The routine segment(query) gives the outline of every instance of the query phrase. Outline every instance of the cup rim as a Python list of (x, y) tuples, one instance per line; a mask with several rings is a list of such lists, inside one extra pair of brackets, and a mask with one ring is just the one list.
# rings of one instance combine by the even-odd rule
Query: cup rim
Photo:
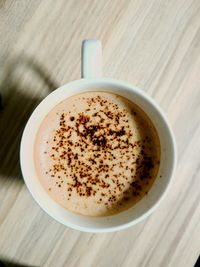
[[(25, 183), (27, 187), (33, 198), (38, 204), (48, 215), (52, 217), (59, 222), (70, 228), (84, 232), (97, 233), (112, 232), (125, 229), (138, 223), (143, 220), (147, 217), (154, 212), (161, 202), (166, 195), (172, 182), (172, 180), (175, 170), (177, 162), (177, 151), (175, 139), (171, 126), (168, 121), (164, 113), (158, 104), (149, 96), (145, 92), (139, 88), (127, 82), (120, 80), (108, 78), (88, 78), (86, 79), (81, 79), (77, 80), (67, 83), (60, 87), (55, 90), (45, 97), (34, 110), (29, 118), (25, 127), (23, 133), (21, 140), (20, 149), (20, 163), (21, 169)], [(29, 179), (24, 164), (26, 151), (24, 139), (26, 139), (31, 123), (33, 116), (39, 108), (43, 106), (44, 103), (54, 96), (59, 95), (60, 92), (68, 87), (72, 86), (77, 85), (77, 88), (81, 85), (86, 85), (93, 84), (95, 83), (104, 84), (122, 87), (122, 91), (124, 87), (131, 89), (135, 93), (141, 96), (150, 103), (153, 108), (157, 110), (168, 129), (168, 133), (170, 137), (172, 145), (172, 151), (173, 163), (169, 174), (170, 178), (162, 194), (154, 205), (144, 213), (135, 219), (123, 224), (102, 228), (94, 228), (82, 226), (68, 222), (62, 221), (49, 211), (47, 207), (40, 202), (34, 192), (29, 182)], [(73, 95), (80, 93), (78, 90), (75, 90)], [(46, 110), (45, 116), (48, 112)], [(58, 103), (54, 103), (54, 107), (55, 105)], [(33, 136), (33, 140), (36, 135)]]

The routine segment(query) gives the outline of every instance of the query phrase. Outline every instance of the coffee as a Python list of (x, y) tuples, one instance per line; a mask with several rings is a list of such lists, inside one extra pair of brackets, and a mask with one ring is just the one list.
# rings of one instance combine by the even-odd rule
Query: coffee
[(41, 183), (44, 188), (53, 199), (62, 206), (70, 211), (80, 214), (90, 216), (106, 216), (118, 213), (131, 207), (147, 194), (156, 178), (158, 172), (160, 160), (160, 145), (158, 135), (151, 121), (148, 117), (137, 105), (125, 98), (115, 94), (104, 92), (87, 92), (70, 97), (61, 102), (50, 111), (43, 121), (36, 136), (34, 154), (35, 168)]

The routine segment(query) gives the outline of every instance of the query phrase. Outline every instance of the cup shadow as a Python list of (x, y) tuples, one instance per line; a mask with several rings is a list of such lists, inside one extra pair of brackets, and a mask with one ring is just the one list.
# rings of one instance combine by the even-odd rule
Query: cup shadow
[(35, 267), (32, 265), (25, 265), (18, 262), (9, 261), (9, 260), (0, 259), (0, 266), (3, 267)]
[[(31, 58), (21, 55), (11, 60), (5, 68), (1, 79), (0, 90), (0, 171), (1, 177), (5, 179), (9, 177), (21, 179), (21, 174), (19, 160), (19, 153), (21, 136), (26, 123), (30, 115), (39, 102), (48, 94), (58, 87), (48, 74), (44, 68), (43, 68)], [(37, 89), (43, 88), (40, 92), (35, 92), (34, 88)], [(21, 69), (21, 75), (18, 74)]]

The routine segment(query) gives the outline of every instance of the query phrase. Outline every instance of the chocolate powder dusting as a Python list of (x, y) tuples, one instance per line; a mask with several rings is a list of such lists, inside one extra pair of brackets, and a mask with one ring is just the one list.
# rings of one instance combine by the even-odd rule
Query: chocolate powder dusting
[[(54, 152), (49, 155), (52, 161), (52, 168), (45, 171), (52, 178), (56, 177), (57, 181), (56, 186), (62, 188), (67, 185), (66, 192), (68, 200), (75, 194), (84, 199), (87, 198), (97, 197), (97, 204), (104, 204), (107, 209), (115, 203), (120, 207), (124, 203), (128, 202), (132, 198), (138, 198), (142, 192), (146, 193), (143, 187), (150, 182), (152, 178), (152, 174), (155, 164), (158, 164), (158, 159), (153, 157), (150, 151), (151, 139), (148, 135), (139, 140), (130, 125), (126, 109), (120, 109), (116, 103), (113, 103), (100, 95), (96, 95), (93, 97), (84, 97), (84, 101), (88, 104), (86, 108), (80, 112), (64, 112), (59, 115), (59, 120), (58, 127), (49, 143), (53, 144), (50, 150)], [(136, 120), (139, 117), (138, 112), (130, 110)]]

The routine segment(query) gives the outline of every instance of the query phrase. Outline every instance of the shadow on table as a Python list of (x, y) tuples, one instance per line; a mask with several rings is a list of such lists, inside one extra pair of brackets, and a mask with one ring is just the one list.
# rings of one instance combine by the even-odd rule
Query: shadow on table
[(0, 266), (3, 267), (36, 267), (38, 266), (28, 265), (21, 264), (17, 262), (17, 263), (9, 261), (3, 259), (2, 261), (0, 258)]
[[(21, 174), (19, 160), (19, 152), (21, 136), (25, 125), (30, 115), (39, 102), (48, 94), (58, 86), (54, 83), (43, 68), (30, 58), (23, 56), (21, 56), (10, 61), (4, 71), (3, 76), (0, 81), (1, 108), (0, 111), (0, 173), (4, 178), (8, 177), (21, 178)], [(38, 93), (36, 92), (38, 88), (46, 88), (45, 93)], [(21, 71), (19, 76), (20, 69)]]

